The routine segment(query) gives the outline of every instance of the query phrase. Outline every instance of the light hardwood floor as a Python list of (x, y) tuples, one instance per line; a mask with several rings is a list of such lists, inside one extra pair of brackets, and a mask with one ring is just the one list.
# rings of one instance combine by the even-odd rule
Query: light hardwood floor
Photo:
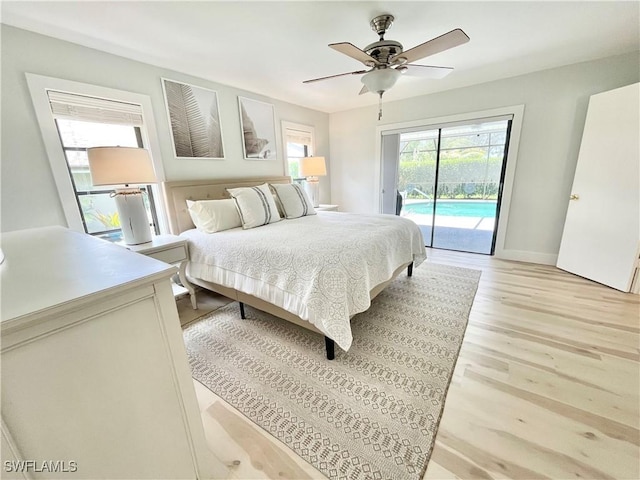
[[(639, 479), (640, 296), (622, 293), (551, 267), (499, 260), (492, 257), (429, 249), (429, 261), (483, 270), (463, 344), (446, 401), (444, 412), (425, 479), (540, 479), (538, 478)], [(230, 479), (283, 479), (324, 478), (321, 473), (299, 458), (284, 445), (254, 425), (199, 383), (194, 381), (210, 449), (230, 467)], [(215, 296), (211, 308), (221, 303)]]

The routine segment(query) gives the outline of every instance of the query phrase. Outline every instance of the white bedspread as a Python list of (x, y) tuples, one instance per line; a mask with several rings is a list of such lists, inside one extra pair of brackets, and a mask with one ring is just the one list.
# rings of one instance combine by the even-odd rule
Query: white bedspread
[(365, 215), (331, 212), (320, 212), (316, 215), (290, 220), (286, 220), (248, 230), (238, 228), (207, 235), (193, 229), (180, 234), (188, 238), (190, 246), (190, 263), (187, 269), (188, 275), (244, 292), (278, 306), (313, 324), (346, 351), (350, 348), (352, 341), (350, 317), (369, 308), (370, 304), (369, 292), (372, 288), (390, 279), (394, 271), (403, 264), (413, 261), (416, 267), (427, 258), (420, 228), (410, 220), (390, 215)]

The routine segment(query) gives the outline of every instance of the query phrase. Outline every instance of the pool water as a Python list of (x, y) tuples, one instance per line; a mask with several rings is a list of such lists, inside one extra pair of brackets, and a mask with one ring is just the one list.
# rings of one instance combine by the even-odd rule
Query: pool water
[[(439, 200), (436, 204), (436, 215), (443, 216), (466, 217), (477, 217), (494, 218), (496, 214), (497, 201), (455, 201)], [(425, 215), (432, 215), (433, 211), (433, 202), (423, 202), (404, 205), (402, 212)]]

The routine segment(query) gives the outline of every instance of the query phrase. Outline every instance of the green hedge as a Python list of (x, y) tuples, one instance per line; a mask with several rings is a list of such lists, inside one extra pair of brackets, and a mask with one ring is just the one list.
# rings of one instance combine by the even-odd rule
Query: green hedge
[[(497, 198), (502, 161), (502, 157), (492, 157), (488, 159), (484, 156), (480, 158), (472, 153), (466, 157), (459, 156), (459, 151), (448, 152), (444, 151), (441, 156), (440, 161), (438, 198)], [(398, 190), (407, 192), (408, 198), (433, 198), (433, 187), (435, 180), (436, 161), (425, 154), (422, 160), (400, 160), (398, 175)]]

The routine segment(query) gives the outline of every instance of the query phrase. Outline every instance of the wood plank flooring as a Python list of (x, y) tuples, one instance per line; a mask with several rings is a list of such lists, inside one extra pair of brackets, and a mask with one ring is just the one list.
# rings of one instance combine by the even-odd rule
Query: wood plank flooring
[[(639, 423), (640, 387), (640, 296), (622, 293), (551, 267), (500, 260), (492, 257), (429, 249), (429, 261), (483, 270), (464, 341), (448, 394), (434, 449), (424, 479), (570, 479), (640, 479), (640, 427)], [(209, 446), (229, 467), (232, 479), (321, 479), (323, 475), (298, 457), (284, 445), (254, 425), (198, 382), (194, 382)], [(225, 302), (211, 294), (209, 310)], [(182, 319), (188, 308), (186, 298), (178, 304)]]

